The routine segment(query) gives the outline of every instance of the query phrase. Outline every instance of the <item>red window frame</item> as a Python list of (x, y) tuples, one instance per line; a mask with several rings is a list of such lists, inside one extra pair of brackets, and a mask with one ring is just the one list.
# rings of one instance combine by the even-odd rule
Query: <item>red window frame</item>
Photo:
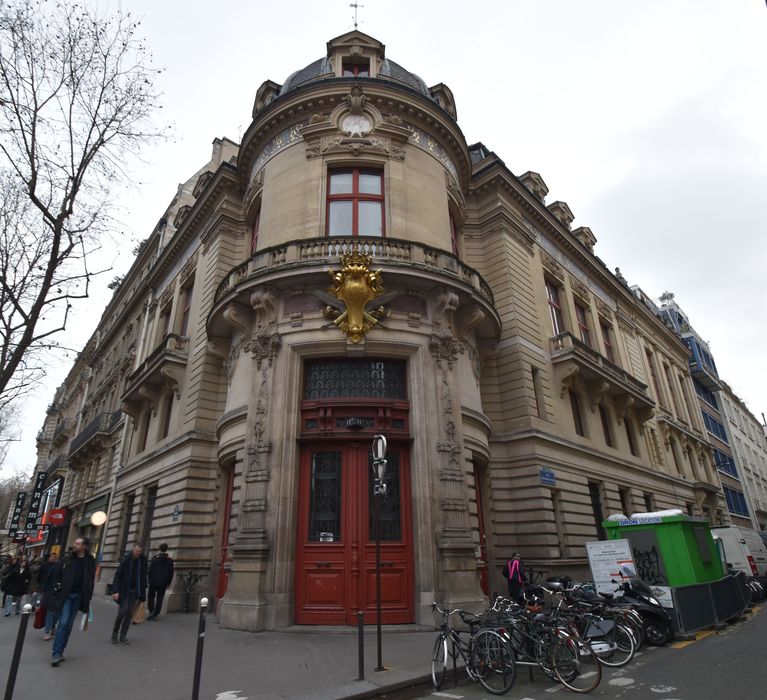
[(342, 64), (342, 77), (370, 77), (370, 65), (369, 60), (359, 61), (360, 62), (344, 61)]
[(615, 363), (615, 357), (611, 334), (612, 329), (610, 324), (604, 321), (600, 321), (600, 325), (605, 351), (605, 355), (611, 362)]
[(547, 299), (554, 335), (558, 335), (566, 331), (565, 327), (564, 320), (561, 306), (559, 292), (559, 287), (546, 279), (545, 283)]
[(256, 214), (251, 233), (251, 254), (255, 253), (257, 248), (258, 239), (260, 226), (260, 207)]
[(580, 338), (587, 346), (592, 347), (591, 333), (588, 324), (588, 320), (586, 307), (576, 300), (575, 304), (576, 318), (580, 334)]
[[(384, 181), (383, 170), (372, 168), (336, 168), (328, 170), (327, 179), (326, 218), (326, 236), (331, 237), (330, 230), (330, 204), (333, 202), (348, 201), (352, 202), (352, 237), (359, 237), (359, 202), (364, 201), (380, 203), (381, 213), (381, 238), (385, 237), (386, 228), (385, 209)], [(331, 176), (345, 173), (352, 173), (352, 191), (348, 193), (330, 194)], [(380, 195), (359, 192), (359, 174), (374, 175), (380, 178)]]

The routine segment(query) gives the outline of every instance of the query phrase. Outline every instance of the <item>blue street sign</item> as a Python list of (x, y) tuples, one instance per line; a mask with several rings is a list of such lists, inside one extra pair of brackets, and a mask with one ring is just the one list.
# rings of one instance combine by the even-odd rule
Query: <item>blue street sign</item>
[(556, 486), (556, 475), (554, 471), (545, 468), (541, 468), (539, 473), (541, 485), (548, 486)]

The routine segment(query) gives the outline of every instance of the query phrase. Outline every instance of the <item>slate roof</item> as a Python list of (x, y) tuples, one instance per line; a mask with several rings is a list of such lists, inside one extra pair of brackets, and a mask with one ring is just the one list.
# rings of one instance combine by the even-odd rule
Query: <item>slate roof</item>
[[(333, 72), (328, 58), (321, 58), (311, 63), (302, 69), (295, 72), (286, 79), (280, 91), (280, 96), (304, 84), (317, 79), (333, 77)], [(389, 80), (403, 84), (431, 98), (428, 88), (423, 80), (417, 75), (408, 71), (400, 65), (389, 59), (385, 59), (377, 78)]]

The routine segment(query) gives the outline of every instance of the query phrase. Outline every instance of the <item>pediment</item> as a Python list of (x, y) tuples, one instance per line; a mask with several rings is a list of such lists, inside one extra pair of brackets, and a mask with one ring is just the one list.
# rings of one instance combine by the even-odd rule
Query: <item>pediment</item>
[(385, 45), (373, 37), (358, 30), (353, 30), (334, 38), (327, 42), (327, 55), (331, 56), (336, 50), (350, 48), (356, 46), (373, 49), (380, 54), (380, 58), (384, 59)]

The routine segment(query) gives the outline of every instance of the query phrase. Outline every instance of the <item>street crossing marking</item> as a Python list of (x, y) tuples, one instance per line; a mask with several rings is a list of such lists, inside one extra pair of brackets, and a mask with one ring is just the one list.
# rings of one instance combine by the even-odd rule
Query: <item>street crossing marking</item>
[(459, 699), (464, 698), (464, 696), (440, 691), (437, 691), (431, 694), (434, 696), (450, 698)]

